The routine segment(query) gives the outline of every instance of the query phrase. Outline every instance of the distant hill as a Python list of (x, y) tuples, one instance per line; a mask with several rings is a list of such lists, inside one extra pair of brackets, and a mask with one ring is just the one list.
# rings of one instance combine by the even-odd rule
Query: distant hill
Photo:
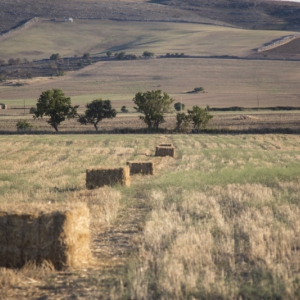
[(300, 30), (300, 3), (290, 2), (243, 0), (175, 0), (129, 1), (123, 0), (119, 1), (97, 0), (54, 0), (50, 1), (46, 0), (1, 0), (0, 7), (0, 33), (3, 33), (33, 17), (54, 18), (60, 18), (71, 17), (75, 19), (105, 19), (146, 21), (167, 21), (204, 23), (255, 29)]

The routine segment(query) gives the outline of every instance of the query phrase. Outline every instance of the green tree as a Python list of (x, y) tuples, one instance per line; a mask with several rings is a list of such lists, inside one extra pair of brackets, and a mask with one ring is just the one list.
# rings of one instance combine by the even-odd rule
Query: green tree
[(37, 108), (34, 114), (34, 118), (43, 118), (43, 116), (48, 116), (49, 118), (47, 121), (57, 132), (59, 124), (67, 119), (73, 118), (77, 116), (77, 110), (78, 106), (71, 106), (71, 98), (65, 96), (62, 90), (58, 89), (54, 89), (52, 90), (43, 91), (38, 100), (37, 104)]
[(178, 102), (174, 104), (174, 107), (176, 111), (180, 111), (185, 110), (185, 104), (180, 103), (182, 102)]
[(189, 126), (191, 120), (190, 115), (187, 114), (183, 112), (179, 113), (177, 113), (176, 118), (176, 130), (182, 132), (186, 132)]
[(136, 94), (133, 100), (137, 107), (133, 107), (140, 113), (144, 114), (144, 116), (140, 116), (140, 119), (144, 121), (147, 125), (149, 129), (157, 129), (161, 123), (165, 122), (164, 118), (164, 114), (170, 110), (170, 105), (175, 101), (166, 93), (164, 93), (160, 90), (152, 91), (148, 91), (144, 93), (140, 93), (140, 92)]
[(196, 105), (192, 107), (192, 110), (188, 110), (188, 113), (190, 117), (190, 119), (193, 123), (195, 129), (198, 130), (206, 128), (206, 127), (208, 123), (213, 117), (209, 112), (209, 111), (206, 107), (205, 109), (201, 108)]
[(87, 124), (93, 124), (96, 130), (97, 132), (98, 130), (98, 123), (104, 119), (107, 118), (113, 118), (115, 117), (117, 113), (115, 109), (111, 107), (111, 101), (109, 100), (96, 99), (91, 102), (86, 104), (86, 110), (84, 115), (80, 115), (78, 121), (82, 124), (86, 125)]

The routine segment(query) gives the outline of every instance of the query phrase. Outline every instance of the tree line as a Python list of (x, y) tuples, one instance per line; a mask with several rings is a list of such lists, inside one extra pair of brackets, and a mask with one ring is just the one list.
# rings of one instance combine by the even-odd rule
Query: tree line
[[(72, 106), (70, 97), (66, 97), (62, 90), (58, 89), (53, 89), (42, 92), (37, 101), (36, 107), (33, 111), (35, 120), (48, 116), (47, 123), (53, 127), (55, 131), (59, 131), (59, 126), (64, 120), (76, 118), (79, 123), (85, 125), (92, 124), (97, 132), (99, 123), (104, 119), (111, 119), (117, 116), (117, 111), (112, 106), (110, 100), (96, 99), (86, 104), (84, 114), (77, 113), (78, 105)], [(150, 131), (157, 131), (160, 125), (165, 122), (165, 114), (171, 111), (171, 106), (175, 101), (168, 94), (159, 90), (153, 90), (142, 93), (138, 92), (133, 99), (135, 105), (134, 109), (141, 114), (139, 118), (144, 121)], [(185, 133), (191, 122), (195, 130), (199, 130), (205, 128), (212, 117), (209, 111), (209, 107), (203, 108), (194, 105), (191, 110), (183, 111), (185, 107), (183, 103), (178, 102), (173, 105), (178, 112), (176, 116), (177, 126), (177, 131)], [(30, 124), (26, 125), (23, 120), (17, 124), (17, 129), (22, 129), (31, 128)]]

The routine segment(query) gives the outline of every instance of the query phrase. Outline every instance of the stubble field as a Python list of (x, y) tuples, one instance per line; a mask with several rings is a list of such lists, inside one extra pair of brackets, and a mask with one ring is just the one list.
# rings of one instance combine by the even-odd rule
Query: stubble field
[[(5, 208), (5, 203), (56, 203), (92, 200), (93, 205), (91, 225), (93, 233), (92, 249), (98, 265), (82, 270), (70, 270), (58, 273), (47, 269), (35, 269), (29, 266), (17, 272), (1, 269), (1, 286), (3, 300), (21, 297), (57, 299), (58, 295), (64, 299), (75, 297), (98, 297), (102, 299), (186, 299), (190, 297), (198, 299), (255, 299), (260, 298), (299, 299), (299, 189), (300, 171), (299, 135), (129, 135), (70, 135), (65, 136), (6, 136), (0, 138), (1, 148), (0, 162), (2, 169), (0, 180), (1, 206)], [(85, 169), (92, 166), (123, 166), (129, 160), (155, 161), (156, 169), (154, 177), (133, 176), (130, 188), (118, 186), (90, 191), (85, 190)], [(176, 148), (176, 159), (153, 157), (156, 144), (172, 142)]]

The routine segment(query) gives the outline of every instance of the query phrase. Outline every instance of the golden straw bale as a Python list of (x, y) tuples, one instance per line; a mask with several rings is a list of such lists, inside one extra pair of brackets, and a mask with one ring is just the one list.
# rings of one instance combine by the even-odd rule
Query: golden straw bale
[(130, 175), (138, 174), (147, 175), (153, 175), (154, 173), (154, 166), (153, 162), (127, 162), (128, 167), (129, 165), (130, 171)]
[(87, 263), (91, 260), (90, 241), (89, 216), (89, 211), (85, 203), (77, 203), (72, 205), (68, 204), (60, 205), (53, 204), (47, 205), (29, 204), (16, 206), (4, 204), (0, 206), (0, 267), (7, 267), (20, 268), (30, 261), (34, 262), (39, 264), (46, 260), (52, 263), (56, 269), (60, 270), (64, 267), (78, 267)]
[(173, 147), (161, 147), (160, 146), (156, 147), (155, 157), (156, 156), (168, 156), (175, 157), (175, 148)]
[(108, 185), (120, 184), (122, 185), (129, 186), (130, 184), (130, 170), (128, 166), (120, 168), (107, 168), (87, 169), (86, 172), (86, 188), (91, 189)]

